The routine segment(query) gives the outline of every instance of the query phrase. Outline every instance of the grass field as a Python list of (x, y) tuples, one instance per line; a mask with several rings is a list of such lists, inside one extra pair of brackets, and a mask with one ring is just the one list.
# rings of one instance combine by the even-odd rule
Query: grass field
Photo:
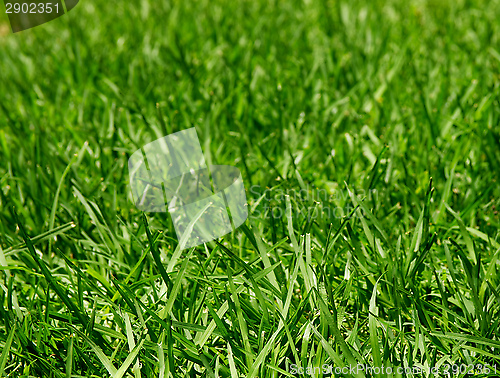
[[(84, 0), (66, 16), (31, 30), (9, 35), (4, 13), (0, 27), (0, 377), (242, 377), (331, 376), (321, 367), (392, 367), (395, 374), (363, 369), (335, 376), (379, 377), (394, 376), (428, 377), (430, 367), (458, 376), (500, 376), (500, 50), (499, 1), (449, 0), (330, 1), (326, 0), (222, 0), (128, 1)], [(128, 158), (138, 148), (165, 135), (195, 126), (208, 163), (235, 165), (243, 173), (250, 215), (246, 223), (233, 233), (208, 244), (181, 251), (169, 215), (141, 213), (132, 203), (128, 180)], [(418, 369), (400, 375), (396, 368)]]

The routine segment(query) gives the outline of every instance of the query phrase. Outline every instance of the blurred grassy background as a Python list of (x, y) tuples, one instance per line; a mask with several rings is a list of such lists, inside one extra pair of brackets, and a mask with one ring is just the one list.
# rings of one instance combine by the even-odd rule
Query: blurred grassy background
[[(4, 33), (5, 14), (0, 22), (0, 228), (1, 264), (0, 368), (14, 376), (102, 376), (123, 366), (136, 376), (279, 376), (293, 363), (311, 366), (362, 363), (397, 366), (440, 366), (447, 363), (493, 363), (498, 360), (500, 291), (498, 230), (500, 138), (498, 1), (285, 1), (83, 1), (66, 16), (45, 25), (13, 35)], [(178, 250), (172, 225), (167, 215), (148, 215), (148, 228), (129, 199), (127, 159), (139, 147), (166, 134), (195, 126), (209, 163), (235, 165), (242, 171), (252, 214), (245, 227), (213, 244), (186, 253)], [(306, 212), (286, 218), (287, 200), (272, 195), (279, 190), (314, 190), (312, 186), (344, 195), (318, 205), (308, 196), (291, 198), (288, 210)], [(304, 217), (311, 208), (355, 206), (359, 203), (367, 217)], [(347, 187), (356, 192), (372, 190), (378, 194), (363, 201), (347, 196)], [(142, 371), (129, 356), (128, 349), (141, 360)], [(268, 216), (278, 207), (283, 217)], [(35, 242), (23, 237), (22, 228)]]

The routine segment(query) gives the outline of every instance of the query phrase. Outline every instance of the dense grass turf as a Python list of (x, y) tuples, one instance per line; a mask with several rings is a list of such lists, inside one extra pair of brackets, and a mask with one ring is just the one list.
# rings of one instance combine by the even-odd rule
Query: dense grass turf
[[(83, 0), (68, 16), (17, 35), (6, 35), (2, 20), (0, 52), (0, 375), (31, 377), (281, 377), (299, 370), (293, 367), (347, 366), (438, 367), (445, 371), (447, 364), (479, 364), (500, 365), (500, 243), (499, 238), (500, 174), (500, 52), (499, 1), (329, 1), (325, 0), (253, 1), (125, 1)], [(168, 133), (195, 126), (209, 163), (236, 165), (243, 173), (251, 215), (244, 226), (214, 243), (179, 252), (171, 220), (164, 214), (141, 214), (129, 200), (127, 158), (139, 147)], [(357, 376), (387, 376), (361, 370)]]

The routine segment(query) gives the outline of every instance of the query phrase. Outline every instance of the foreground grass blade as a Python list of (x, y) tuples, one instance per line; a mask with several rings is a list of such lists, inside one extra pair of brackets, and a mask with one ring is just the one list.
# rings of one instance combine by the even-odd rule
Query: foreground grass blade
[(10, 350), (12, 343), (16, 330), (16, 326), (14, 325), (11, 329), (7, 339), (2, 350), (2, 352), (0, 356), (0, 377), (3, 377), (5, 373), (5, 366), (9, 357)]

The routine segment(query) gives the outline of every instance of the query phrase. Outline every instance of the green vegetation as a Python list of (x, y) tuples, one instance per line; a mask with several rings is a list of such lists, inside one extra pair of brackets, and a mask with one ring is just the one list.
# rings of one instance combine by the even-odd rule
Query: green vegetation
[[(441, 367), (450, 364), (492, 365), (490, 375), (500, 375), (500, 214), (500, 50), (499, 1), (449, 0), (330, 1), (326, 0), (261, 0), (83, 1), (68, 15), (43, 26), (13, 35), (4, 35), (6, 15), (0, 22), (0, 374), (15, 377), (292, 377), (292, 367), (344, 366)], [(235, 165), (242, 171), (251, 215), (243, 227), (213, 243), (181, 252), (168, 214), (141, 214), (130, 200), (127, 160), (131, 153), (153, 139), (195, 126), (209, 163)], [(360, 371), (357, 376), (386, 377), (383, 373)]]

